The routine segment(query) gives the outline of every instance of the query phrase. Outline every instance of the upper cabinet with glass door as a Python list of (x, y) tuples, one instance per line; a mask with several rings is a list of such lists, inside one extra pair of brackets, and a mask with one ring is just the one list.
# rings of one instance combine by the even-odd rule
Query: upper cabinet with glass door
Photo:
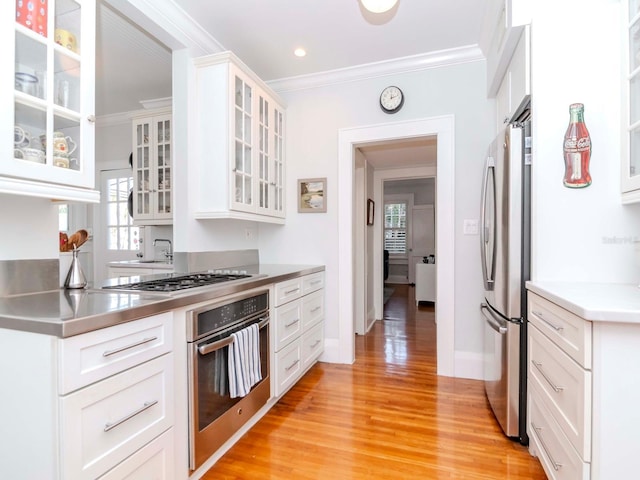
[(625, 13), (624, 50), (623, 63), (625, 74), (623, 81), (623, 103), (622, 107), (623, 117), (622, 159), (621, 170), (621, 187), (623, 203), (629, 203), (640, 202), (640, 0), (625, 0), (623, 8)]
[(172, 202), (171, 187), (172, 174), (171, 153), (171, 109), (164, 109), (146, 113), (142, 116), (133, 118), (133, 142), (132, 165), (134, 181), (133, 200), (133, 215), (134, 223), (138, 225), (154, 225), (171, 224), (173, 219), (171, 206)]
[(13, 133), (13, 142), (0, 142), (5, 149), (0, 160), (0, 183), (2, 191), (14, 193), (69, 200), (99, 201), (99, 193), (95, 190), (94, 157), (95, 0), (18, 0), (4, 2), (2, 14), (4, 25), (0, 38), (11, 54), (7, 63), (14, 66), (13, 74), (3, 76), (5, 83), (10, 76), (11, 84), (0, 84), (0, 95), (9, 95), (0, 125), (6, 139)]
[(197, 116), (195, 138), (198, 158), (200, 163), (200, 190), (196, 218), (203, 219), (230, 218), (275, 223), (284, 223), (285, 213), (284, 183), (285, 179), (285, 108), (274, 92), (237, 58), (230, 51), (195, 59), (196, 75)]

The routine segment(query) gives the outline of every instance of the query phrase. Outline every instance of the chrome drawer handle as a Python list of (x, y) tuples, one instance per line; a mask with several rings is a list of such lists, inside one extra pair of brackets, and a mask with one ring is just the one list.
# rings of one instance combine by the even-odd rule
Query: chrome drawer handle
[(544, 378), (549, 384), (556, 393), (561, 392), (565, 388), (560, 386), (556, 386), (552, 380), (548, 377), (542, 369), (542, 363), (532, 360), (532, 363)]
[(112, 350), (105, 351), (103, 354), (103, 357), (107, 357), (124, 351), (156, 340), (159, 338), (156, 336), (143, 339), (135, 343), (125, 346)]
[(141, 413), (150, 408), (158, 403), (158, 399), (150, 402), (145, 402), (143, 406), (135, 411), (129, 414), (117, 421), (113, 423), (107, 423), (104, 428), (104, 432), (107, 432), (127, 421), (137, 415)]
[(299, 317), (298, 319), (297, 319), (293, 321), (288, 324), (285, 324), (285, 328), (288, 328), (294, 325), (300, 321)]
[(314, 344), (310, 346), (310, 349), (313, 349), (320, 344), (321, 340), (318, 339)]
[(287, 372), (293, 368), (298, 364), (300, 360), (298, 359), (291, 364), (291, 365), (287, 367), (285, 367), (285, 371)]
[(532, 421), (531, 423), (532, 427), (536, 432), (540, 441), (540, 443), (546, 454), (553, 466), (554, 470), (558, 471), (563, 465), (563, 464), (558, 463), (554, 460), (547, 447), (541, 435), (542, 429), (541, 427), (536, 427)]
[(559, 332), (563, 330), (563, 326), (558, 326), (545, 319), (543, 313), (538, 311), (533, 310), (532, 313), (540, 318), (544, 323), (548, 325), (555, 330)]
[(321, 309), (321, 306), (318, 306), (314, 308), (311, 311), (311, 313), (313, 313)]
[(321, 283), (323, 281), (321, 280), (317, 280), (309, 282), (312, 284), (310, 285), (316, 285)]
[(299, 287), (292, 290), (286, 291), (285, 290), (284, 295), (288, 295), (299, 291)]

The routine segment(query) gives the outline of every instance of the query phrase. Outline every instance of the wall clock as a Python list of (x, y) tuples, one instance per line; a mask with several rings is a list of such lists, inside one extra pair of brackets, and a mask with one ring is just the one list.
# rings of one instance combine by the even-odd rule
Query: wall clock
[(380, 96), (380, 105), (382, 110), (386, 113), (390, 114), (398, 112), (402, 107), (404, 103), (404, 96), (402, 91), (399, 87), (395, 86), (389, 86), (384, 88)]

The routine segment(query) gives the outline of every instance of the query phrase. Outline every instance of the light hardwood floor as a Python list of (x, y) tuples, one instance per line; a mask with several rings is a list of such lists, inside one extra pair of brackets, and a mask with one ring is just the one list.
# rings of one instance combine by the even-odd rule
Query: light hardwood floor
[(490, 410), (480, 381), (437, 377), (436, 370), (434, 307), (422, 306), (416, 308), (411, 287), (395, 286), (395, 291), (385, 308), (384, 320), (377, 322), (369, 333), (356, 339), (356, 361), (354, 365), (317, 364), (202, 478), (207, 479), (325, 479), (340, 480), (363, 479), (521, 479), (534, 480), (546, 478), (538, 460), (530, 456), (525, 447), (504, 437)]

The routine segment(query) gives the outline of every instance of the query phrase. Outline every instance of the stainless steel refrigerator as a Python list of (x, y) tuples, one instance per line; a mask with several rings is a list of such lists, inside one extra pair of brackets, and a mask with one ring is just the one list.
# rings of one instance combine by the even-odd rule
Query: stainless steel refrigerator
[(481, 310), (484, 327), (484, 381), (486, 394), (495, 415), (506, 435), (517, 439), (524, 444), (528, 443), (526, 431), (526, 291), (523, 284), (530, 278), (530, 150), (531, 140), (529, 115), (527, 110), (517, 121), (506, 126), (491, 145), (486, 160), (483, 178), (481, 220), (481, 253), (484, 282), (484, 299)]

